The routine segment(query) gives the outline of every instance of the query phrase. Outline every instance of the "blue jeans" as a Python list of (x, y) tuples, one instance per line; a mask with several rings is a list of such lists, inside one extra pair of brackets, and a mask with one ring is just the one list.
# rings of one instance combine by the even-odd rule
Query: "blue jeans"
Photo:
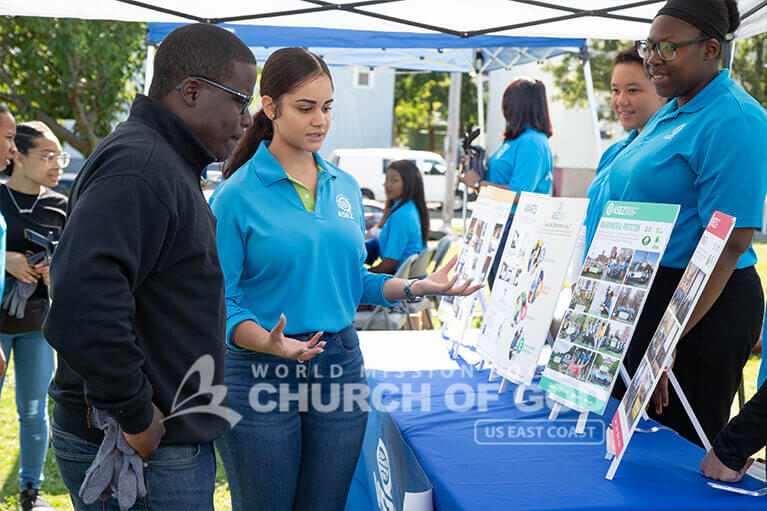
[[(243, 419), (215, 443), (226, 470), (234, 511), (309, 509), (314, 510), (343, 510), (362, 445), (366, 425), (368, 394), (363, 361), (356, 332), (352, 326), (336, 334), (324, 334), (325, 351), (303, 364), (271, 355), (250, 351), (245, 353), (227, 349), (225, 384), (228, 390), (228, 406), (242, 415)], [(307, 341), (309, 335), (292, 337)]]
[[(53, 352), (40, 331), (20, 334), (0, 334), (1, 347), (8, 361), (13, 353), (15, 369), (16, 393), (16, 405), (19, 422), (20, 454), (20, 489), (25, 490), (29, 485), (39, 489), (43, 480), (43, 469), (48, 442), (48, 432), (47, 391), (54, 369), (54, 359)], [(0, 381), (0, 392), (4, 381), (4, 376)]]
[[(139, 499), (129, 511), (142, 511), (149, 510), (166, 511), (213, 510), (213, 500), (216, 466), (212, 443), (182, 445), (161, 445), (156, 452), (147, 459), (144, 468), (144, 478), (147, 490), (147, 496)], [(52, 446), (63, 482), (68, 489), (75, 511), (116, 511), (120, 509), (116, 499), (112, 497), (105, 501), (99, 501), (87, 506), (78, 496), (84, 478), (98, 451), (99, 446), (64, 431), (54, 422), (52, 426)]]

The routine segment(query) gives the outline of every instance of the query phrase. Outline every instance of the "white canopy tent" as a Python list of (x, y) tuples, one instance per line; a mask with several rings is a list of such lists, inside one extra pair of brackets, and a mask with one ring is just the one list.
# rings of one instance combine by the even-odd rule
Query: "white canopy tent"
[[(250, 2), (239, 0), (142, 0), (34, 0), (0, 0), (0, 14), (27, 16), (47, 16), (158, 22), (187, 22), (196, 21), (298, 27), (322, 27), (326, 28), (452, 34), (463, 38), (489, 34), (514, 36), (610, 39), (639, 39), (646, 36), (648, 24), (665, 0), (476, 0), (469, 2), (462, 0), (337, 0), (330, 2), (323, 0), (290, 0)], [(737, 0), (744, 22), (735, 37), (741, 38), (767, 32), (767, 0)]]

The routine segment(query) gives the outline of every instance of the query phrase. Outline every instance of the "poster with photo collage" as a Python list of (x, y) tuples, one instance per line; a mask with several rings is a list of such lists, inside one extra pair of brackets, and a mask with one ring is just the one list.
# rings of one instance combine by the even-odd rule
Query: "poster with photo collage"
[(538, 194), (522, 193), (501, 258), (494, 285), (483, 320), (477, 345), (477, 353), (492, 364), (498, 374), (513, 381), (531, 385), (565, 277), (587, 208), (588, 199), (574, 198), (557, 198)]
[(696, 304), (709, 278), (734, 227), (735, 218), (716, 211), (709, 222), (693, 254), (631, 382), (612, 420), (608, 437), (614, 453), (620, 458), (638, 423), (642, 411), (646, 408), (661, 375), (671, 363), (673, 352)]
[(672, 231), (679, 209), (678, 205), (620, 202), (611, 202), (607, 204), (573, 290), (571, 301), (556, 336), (551, 355), (540, 383), (540, 387), (566, 405), (602, 414), (606, 406), (635, 327)]
[[(459, 251), (457, 263), (450, 276), (458, 274), (458, 283), (470, 280), (475, 283), (485, 282), (497, 250), (514, 201), (514, 192), (490, 186), (486, 186), (481, 189), (473, 209), (473, 213)], [(477, 303), (479, 292), (463, 297), (443, 297), (438, 310), (438, 316), (445, 326), (446, 336), (453, 341), (460, 342)]]

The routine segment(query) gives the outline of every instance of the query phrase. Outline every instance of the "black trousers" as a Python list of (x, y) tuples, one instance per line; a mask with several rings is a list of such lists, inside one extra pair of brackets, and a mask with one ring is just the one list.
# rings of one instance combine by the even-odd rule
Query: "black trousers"
[[(764, 309), (764, 297), (760, 279), (754, 267), (734, 271), (717, 301), (695, 327), (679, 341), (673, 371), (710, 442), (725, 427), (729, 419), (731, 404), (741, 382), (743, 368), (761, 332)], [(684, 271), (660, 266), (628, 350), (624, 363), (630, 375), (634, 374)], [(702, 445), (678, 397), (669, 383), (669, 406), (658, 416), (651, 407), (648, 411), (650, 417), (671, 428), (692, 442)], [(614, 395), (622, 397), (625, 388), (619, 380)]]

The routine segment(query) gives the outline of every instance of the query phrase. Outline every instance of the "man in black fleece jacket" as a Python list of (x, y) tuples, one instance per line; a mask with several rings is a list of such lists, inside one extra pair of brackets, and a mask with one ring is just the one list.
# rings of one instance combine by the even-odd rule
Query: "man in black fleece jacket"
[(700, 468), (706, 477), (727, 482), (736, 482), (740, 480), (753, 462), (750, 456), (755, 453), (767, 444), (767, 384), (763, 384), (754, 396), (745, 404), (741, 410), (715, 438), (711, 449), (702, 462)]
[[(72, 188), (67, 222), (51, 266), (51, 308), (44, 326), (44, 336), (58, 353), (58, 367), (49, 391), (54, 401), (52, 441), (60, 471), (77, 509), (85, 508), (77, 493), (102, 438), (102, 432), (89, 426), (88, 413), (90, 406), (108, 412), (119, 424), (129, 442), (144, 459), (147, 497), (136, 504), (142, 509), (213, 509), (215, 466), (212, 441), (223, 434), (227, 426), (226, 415), (184, 410), (203, 405), (226, 405), (211, 399), (210, 386), (223, 384), (225, 315), (224, 284), (216, 247), (215, 220), (200, 189), (201, 171), (213, 161), (227, 159), (253, 120), (248, 108), (257, 77), (257, 62), (246, 46), (232, 33), (211, 25), (197, 24), (180, 27), (168, 35), (157, 50), (149, 96), (136, 96), (128, 120), (117, 127), (90, 156)], [(107, 509), (117, 509), (116, 499), (107, 500)]]

